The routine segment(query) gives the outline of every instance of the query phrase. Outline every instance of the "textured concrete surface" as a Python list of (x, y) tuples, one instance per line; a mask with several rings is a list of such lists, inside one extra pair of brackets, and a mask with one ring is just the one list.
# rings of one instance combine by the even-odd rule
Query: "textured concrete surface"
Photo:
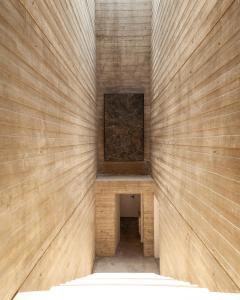
[(114, 273), (119, 272), (126, 272), (149, 273), (154, 273), (159, 274), (159, 270), (157, 261), (152, 257), (143, 257), (143, 250), (142, 246), (138, 232), (137, 218), (121, 218), (121, 226), (120, 241), (116, 256), (112, 257), (96, 257), (93, 273), (101, 273), (110, 272)]

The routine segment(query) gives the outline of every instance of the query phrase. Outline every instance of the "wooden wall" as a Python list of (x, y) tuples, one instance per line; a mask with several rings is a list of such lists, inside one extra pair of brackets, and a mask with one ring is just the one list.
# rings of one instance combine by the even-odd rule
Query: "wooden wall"
[[(150, 95), (150, 59), (151, 25), (151, 1), (147, 0), (96, 0), (96, 32), (97, 38), (96, 42), (97, 56), (97, 101), (98, 123), (98, 173), (123, 174), (144, 174), (149, 172), (149, 149), (150, 141), (149, 137)], [(132, 92), (145, 94), (145, 136), (144, 147), (145, 154), (144, 158), (145, 162), (120, 163), (104, 162), (104, 125), (103, 114), (104, 93), (125, 93), (130, 93)]]
[(160, 207), (160, 269), (162, 274), (194, 282), (213, 290), (228, 291), (239, 291), (240, 285), (240, 187), (239, 183), (240, 175), (240, 24), (240, 2), (236, 0), (205, 0), (201, 1), (185, 0), (153, 0), (152, 45), (152, 96), (151, 111), (152, 147), (151, 151), (153, 176), (156, 182), (156, 194)]
[(94, 0), (81, 1), (15, 0), (0, 0), (0, 7), (0, 179), (0, 296), (2, 300), (10, 299), (18, 289), (25, 290), (45, 289), (50, 286), (91, 272), (94, 256), (94, 185), (96, 170), (96, 114), (95, 79), (95, 31), (94, 27), (95, 9)]

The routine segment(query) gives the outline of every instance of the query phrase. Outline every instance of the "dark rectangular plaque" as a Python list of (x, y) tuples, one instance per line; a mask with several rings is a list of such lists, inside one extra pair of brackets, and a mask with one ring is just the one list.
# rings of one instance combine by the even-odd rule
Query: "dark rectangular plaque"
[(104, 153), (105, 161), (144, 161), (144, 94), (137, 94), (129, 93), (127, 94), (104, 94)]

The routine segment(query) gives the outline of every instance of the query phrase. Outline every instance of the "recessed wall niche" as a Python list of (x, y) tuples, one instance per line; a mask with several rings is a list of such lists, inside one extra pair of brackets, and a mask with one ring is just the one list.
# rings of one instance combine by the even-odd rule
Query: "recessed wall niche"
[(105, 161), (144, 161), (144, 94), (129, 93), (125, 94), (105, 94), (104, 97), (104, 157)]

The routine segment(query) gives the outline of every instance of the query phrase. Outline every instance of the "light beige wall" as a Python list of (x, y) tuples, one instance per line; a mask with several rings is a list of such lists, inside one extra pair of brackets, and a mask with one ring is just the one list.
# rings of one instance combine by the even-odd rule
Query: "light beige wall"
[(0, 300), (9, 300), (19, 290), (33, 290), (44, 289), (50, 286), (91, 272), (94, 256), (94, 185), (96, 170), (96, 131), (95, 66), (94, 1), (1, 0), (0, 5), (0, 108), (0, 194)]
[[(138, 217), (140, 212), (140, 195), (133, 195), (123, 194), (121, 195), (120, 196), (120, 216), (123, 217)], [(135, 197), (133, 198), (132, 196), (133, 196)]]
[[(98, 123), (98, 173), (127, 174), (142, 174), (149, 173), (149, 146), (150, 138), (149, 134), (150, 116), (150, 64), (151, 8), (151, 1), (147, 0), (96, 0), (96, 8), (97, 62), (97, 101)], [(144, 144), (145, 162), (115, 162), (104, 162), (104, 114), (103, 110), (104, 98), (104, 93), (123, 93), (126, 92), (145, 93), (144, 113), (145, 139)]]
[(160, 252), (159, 247), (160, 249), (160, 218), (159, 203), (156, 197), (154, 195), (154, 256), (155, 258), (159, 258)]
[(120, 195), (118, 194), (115, 195), (116, 207), (115, 223), (115, 227), (114, 225), (116, 232), (116, 246), (118, 246), (120, 239), (120, 200), (121, 202), (120, 197)]
[(212, 290), (229, 291), (239, 291), (240, 283), (240, 207), (239, 203), (240, 187), (239, 182), (240, 112), (240, 3), (236, 0), (179, 1), (171, 0), (153, 0), (152, 63), (151, 146), (151, 159), (153, 174), (157, 186), (156, 193), (160, 208), (160, 269), (162, 274), (197, 283)]

